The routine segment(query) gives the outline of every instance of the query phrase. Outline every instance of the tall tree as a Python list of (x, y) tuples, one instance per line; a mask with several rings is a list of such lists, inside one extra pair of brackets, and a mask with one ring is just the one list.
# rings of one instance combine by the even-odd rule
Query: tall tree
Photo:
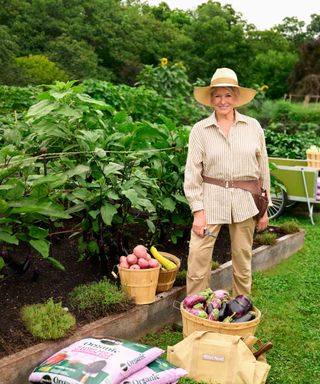
[(230, 5), (221, 6), (221, 3), (209, 1), (205, 4), (200, 5), (194, 13), (194, 18), (190, 26), (186, 26), (185, 30), (192, 42), (189, 48), (189, 56), (188, 65), (191, 77), (194, 80), (198, 78), (208, 79), (217, 67), (227, 66), (232, 68), (246, 78), (247, 72), (247, 62), (249, 57), (251, 57), (251, 49), (247, 42), (244, 29), (245, 23), (238, 14), (234, 11)]
[(305, 78), (311, 75), (320, 75), (320, 39), (313, 40), (307, 41), (301, 45), (300, 49), (299, 60), (291, 74), (289, 81), (290, 89), (293, 93), (300, 88), (300, 84), (303, 80)]
[(7, 84), (12, 84), (17, 74), (15, 64), (15, 57), (18, 50), (18, 46), (15, 39), (12, 36), (9, 29), (5, 26), (0, 25), (0, 69), (1, 67), (0, 76), (0, 82)]

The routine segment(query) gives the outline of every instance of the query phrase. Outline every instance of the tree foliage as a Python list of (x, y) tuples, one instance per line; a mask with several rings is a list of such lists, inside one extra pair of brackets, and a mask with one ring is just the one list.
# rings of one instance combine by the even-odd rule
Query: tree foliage
[(227, 66), (233, 68), (239, 75), (239, 81), (248, 87), (261, 82), (277, 87), (268, 94), (272, 97), (279, 97), (288, 91), (288, 77), (291, 82), (291, 88), (301, 80), (303, 76), (318, 73), (317, 66), (312, 65), (320, 58), (317, 49), (304, 74), (301, 69), (307, 60), (302, 48), (316, 43), (320, 33), (320, 18), (317, 14), (312, 15), (310, 26), (294, 17), (286, 17), (283, 22), (267, 31), (258, 31), (254, 25), (247, 23), (241, 13), (235, 11), (230, 4), (224, 5), (212, 0), (202, 4), (194, 11), (172, 10), (164, 1), (156, 6), (151, 6), (140, 0), (13, 0), (0, 2), (0, 61), (5, 69), (1, 74), (0, 81), (5, 84), (24, 83), (25, 79), (20, 80), (15, 64), (15, 58), (42, 55), (54, 62), (66, 73), (67, 78), (83, 79), (93, 78), (131, 85), (135, 84), (138, 75), (145, 65), (156, 65), (162, 57), (168, 58), (171, 63), (183, 63), (187, 70), (189, 81), (193, 82), (200, 78), (206, 84), (217, 67)]
[(50, 61), (46, 56), (40, 55), (30, 55), (27, 57), (20, 57), (16, 59), (16, 64), (19, 71), (20, 77), (20, 85), (32, 84), (33, 85), (47, 84), (51, 84), (56, 81), (62, 81), (67, 79), (66, 74), (55, 63)]

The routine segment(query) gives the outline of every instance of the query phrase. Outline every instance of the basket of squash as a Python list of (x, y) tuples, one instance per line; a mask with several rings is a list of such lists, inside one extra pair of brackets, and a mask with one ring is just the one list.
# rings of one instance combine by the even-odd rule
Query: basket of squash
[(173, 287), (176, 277), (181, 265), (180, 259), (173, 254), (161, 251), (161, 252), (156, 249), (154, 245), (149, 249), (152, 255), (160, 264), (160, 270), (157, 287), (156, 288), (156, 292), (159, 293), (164, 292), (169, 290)]

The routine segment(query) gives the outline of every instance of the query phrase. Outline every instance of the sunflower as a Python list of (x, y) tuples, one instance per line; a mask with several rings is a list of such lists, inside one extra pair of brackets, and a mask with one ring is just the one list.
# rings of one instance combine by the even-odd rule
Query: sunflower
[(167, 65), (168, 63), (168, 59), (164, 57), (161, 59), (161, 65)]
[(269, 88), (269, 86), (267, 85), (262, 85), (260, 88), (261, 91), (267, 91)]

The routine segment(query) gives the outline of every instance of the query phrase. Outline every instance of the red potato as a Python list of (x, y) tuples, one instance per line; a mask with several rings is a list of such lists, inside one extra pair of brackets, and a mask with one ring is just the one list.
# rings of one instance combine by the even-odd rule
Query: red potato
[(149, 261), (152, 259), (151, 255), (148, 253), (147, 252), (146, 260)]
[(127, 257), (127, 262), (130, 266), (131, 265), (137, 264), (138, 259), (136, 255), (132, 254), (129, 254)]
[(141, 269), (139, 265), (138, 264), (134, 264), (130, 266), (129, 269), (137, 270)]
[(141, 257), (141, 258), (138, 259), (138, 264), (142, 270), (143, 269), (149, 268), (149, 263), (146, 259)]
[(155, 268), (159, 266), (159, 262), (155, 259), (151, 258), (152, 259), (148, 261), (149, 267), (150, 268)]
[(136, 245), (138, 246), (135, 246), (133, 250), (133, 254), (137, 256), (137, 258), (146, 258), (147, 252), (147, 248), (145, 246), (141, 245)]
[(121, 262), (119, 263), (126, 262), (127, 262), (126, 256), (120, 256), (119, 261)]
[(129, 269), (130, 265), (126, 262), (128, 261), (123, 261), (125, 262), (120, 262), (119, 266), (122, 268)]

